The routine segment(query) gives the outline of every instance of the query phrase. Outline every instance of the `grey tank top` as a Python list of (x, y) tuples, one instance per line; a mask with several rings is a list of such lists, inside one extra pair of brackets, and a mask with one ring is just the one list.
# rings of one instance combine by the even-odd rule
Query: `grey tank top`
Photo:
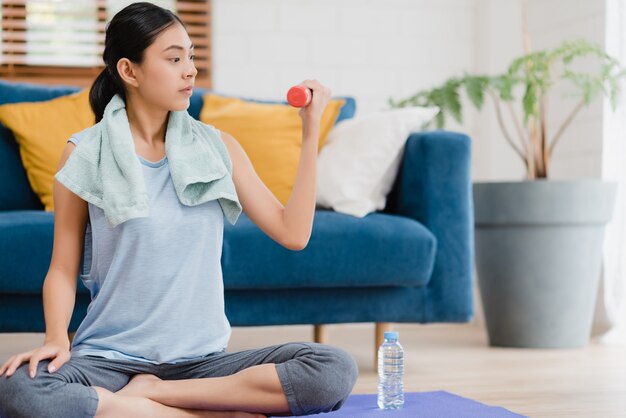
[[(91, 299), (86, 315), (76, 332), (70, 349), (73, 356), (93, 355), (113, 359), (136, 360), (155, 364), (174, 363), (202, 357), (226, 349), (231, 333), (230, 325), (225, 313), (221, 261), (224, 215), (218, 201), (212, 200), (196, 206), (184, 206), (179, 200), (172, 182), (166, 156), (158, 162), (149, 161), (137, 155), (142, 166), (150, 208), (150, 217), (130, 219), (114, 228), (110, 227), (101, 208), (88, 202), (89, 220), (85, 236), (83, 268), (79, 277), (90, 291)], [(82, 139), (79, 132), (67, 140), (76, 144)]]

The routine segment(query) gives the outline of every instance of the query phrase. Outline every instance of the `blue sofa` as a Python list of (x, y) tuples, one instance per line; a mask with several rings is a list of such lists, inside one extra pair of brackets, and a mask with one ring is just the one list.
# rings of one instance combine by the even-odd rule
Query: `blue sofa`
[[(225, 222), (222, 260), (227, 316), (233, 326), (375, 322), (379, 324), (401, 323), (468, 322), (473, 318), (472, 282), (473, 260), (473, 213), (470, 172), (471, 142), (467, 135), (443, 131), (413, 132), (407, 139), (403, 160), (385, 209), (360, 218), (320, 208), (316, 211), (311, 238), (306, 248), (300, 251), (288, 250), (269, 238), (243, 212), (235, 226)], [(0, 332), (45, 332), (42, 299), (42, 285), (50, 262), (53, 243), (53, 213), (44, 211), (41, 202), (30, 188), (12, 132), (0, 124)], [(47, 100), (80, 90), (79, 86), (56, 86), (0, 81), (0, 104), (18, 102)], [(79, 280), (75, 307), (68, 332), (76, 331), (90, 301), (89, 292)], [(207, 90), (195, 88), (188, 112), (198, 119), (202, 103), (202, 96)], [(353, 117), (355, 108), (355, 99), (348, 98), (338, 120)]]

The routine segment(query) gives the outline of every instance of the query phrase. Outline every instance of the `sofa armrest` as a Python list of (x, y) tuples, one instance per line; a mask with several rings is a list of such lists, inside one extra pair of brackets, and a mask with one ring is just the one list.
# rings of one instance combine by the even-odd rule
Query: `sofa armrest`
[(423, 317), (426, 322), (469, 322), (474, 316), (472, 281), (474, 261), (474, 219), (471, 176), (471, 140), (467, 135), (446, 131), (426, 131), (411, 134), (407, 140), (396, 180), (389, 194), (384, 212), (406, 216), (415, 219), (427, 227), (437, 237), (437, 252), (433, 273), (427, 285)]

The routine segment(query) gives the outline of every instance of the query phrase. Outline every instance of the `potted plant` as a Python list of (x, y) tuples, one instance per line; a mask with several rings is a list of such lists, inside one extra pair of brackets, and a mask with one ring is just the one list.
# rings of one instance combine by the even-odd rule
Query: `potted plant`
[[(580, 40), (573, 42), (565, 42), (556, 48), (528, 53), (513, 60), (505, 73), (496, 76), (472, 75), (451, 78), (435, 88), (420, 91), (408, 98), (397, 102), (390, 99), (391, 107), (418, 106), (437, 106), (441, 109), (434, 121), (439, 128), (444, 127), (446, 114), (462, 123), (461, 93), (465, 93), (475, 108), (481, 109), (487, 96), (493, 101), (502, 135), (522, 160), (526, 168), (527, 177), (516, 182), (478, 182), (473, 184), (476, 234), (476, 267), (490, 345), (500, 346), (548, 348), (581, 347), (589, 341), (601, 267), (604, 224), (610, 220), (616, 191), (616, 184), (594, 179), (574, 181), (549, 180), (551, 157), (564, 132), (581, 110), (599, 95), (607, 95), (615, 108), (620, 92), (619, 83), (625, 73), (616, 60), (591, 43)], [(547, 100), (557, 81), (569, 81), (580, 98), (552, 138), (548, 138)], [(574, 61), (581, 58), (593, 59), (599, 64), (596, 72), (579, 72), (574, 69)], [(503, 114), (505, 110), (512, 116), (515, 138), (505, 123)], [(515, 102), (521, 105), (523, 118), (516, 117)]]

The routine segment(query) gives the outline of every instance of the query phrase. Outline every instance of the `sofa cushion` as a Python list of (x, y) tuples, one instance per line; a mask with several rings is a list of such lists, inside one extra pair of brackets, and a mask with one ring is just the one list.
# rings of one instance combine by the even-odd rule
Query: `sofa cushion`
[[(360, 218), (325, 210), (316, 210), (311, 238), (306, 248), (300, 251), (289, 250), (275, 242), (263, 232), (243, 213), (235, 225), (225, 223), (222, 260), (225, 289), (283, 289), (328, 287), (333, 288), (384, 286), (423, 286), (429, 281), (434, 263), (437, 239), (422, 224), (410, 218), (376, 212)], [(53, 242), (53, 212), (22, 210), (0, 212), (0, 293), (39, 294), (50, 264)], [(81, 281), (78, 292), (88, 293)]]
[[(11, 131), (0, 123), (0, 181), (0, 211), (23, 209), (43, 210), (44, 206), (29, 184), (28, 179), (19, 154), (19, 147)], [(50, 100), (60, 96), (70, 94), (78, 91), (80, 87), (70, 86), (56, 86), (11, 82), (0, 80), (0, 105), (9, 103), (30, 102), (36, 102)]]
[(375, 212), (362, 218), (358, 218), (328, 210), (316, 210), (310, 239), (306, 247), (300, 251), (289, 250), (274, 241), (256, 226), (243, 212), (236, 225), (224, 224), (224, 244), (222, 258), (226, 289), (302, 288), (372, 286), (423, 286), (430, 280), (436, 252), (436, 239), (430, 231), (417, 221), (406, 217)]
[(19, 145), (22, 164), (26, 172), (32, 189), (39, 197), (44, 206), (46, 211), (53, 211), (53, 191), (54, 175), (68, 138), (73, 134), (87, 128), (95, 123), (95, 116), (89, 105), (89, 89), (84, 89), (78, 92), (46, 101), (34, 102), (23, 102), (0, 105), (0, 121), (13, 132), (14, 137)]

